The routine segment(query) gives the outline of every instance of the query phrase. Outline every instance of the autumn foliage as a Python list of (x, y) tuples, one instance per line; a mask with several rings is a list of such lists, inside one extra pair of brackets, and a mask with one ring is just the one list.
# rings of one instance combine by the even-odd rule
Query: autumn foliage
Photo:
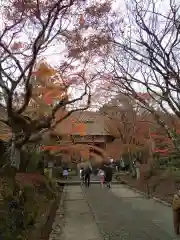
[[(117, 139), (118, 143), (118, 155), (127, 154), (135, 154), (139, 151), (143, 151), (145, 150), (152, 154), (156, 154), (159, 156), (165, 156), (172, 153), (172, 152), (176, 151), (171, 138), (168, 135), (165, 129), (157, 123), (151, 114), (144, 108), (139, 105), (136, 99), (131, 98), (126, 95), (118, 94), (114, 99), (112, 98), (110, 102), (103, 106), (100, 111), (104, 115), (106, 119), (107, 131)], [(169, 128), (174, 129), (178, 137), (179, 122), (174, 115), (167, 116), (162, 114), (163, 121), (165, 121)], [(140, 93), (138, 95), (146, 100), (151, 101), (151, 99), (148, 94), (142, 93), (142, 97)], [(114, 141), (114, 146), (116, 146), (115, 152), (117, 152), (117, 145)], [(113, 148), (113, 144), (113, 143), (109, 145)], [(148, 158), (148, 155), (145, 157)], [(147, 159), (144, 160), (147, 161)]]
[[(86, 1), (67, 0), (63, 1), (56, 0), (56, 1), (43, 0), (33, 1), (13, 0), (8, 2), (4, 1), (1, 4), (2, 22), (0, 40), (0, 49), (1, 59), (0, 64), (2, 80), (0, 84), (1, 94), (2, 100), (0, 104), (4, 112), (1, 119), (0, 134), (2, 139), (9, 141), (12, 137), (15, 143), (16, 147), (20, 148), (28, 142), (39, 141), (42, 135), (47, 129), (51, 129), (70, 115), (74, 111), (87, 109), (90, 105), (91, 91), (91, 82), (94, 82), (97, 77), (97, 73), (89, 70), (94, 59), (93, 55), (86, 57), (82, 56), (79, 49), (83, 35), (90, 29), (96, 29), (99, 23), (104, 19), (104, 14), (99, 12), (108, 13), (111, 7), (110, 2), (98, 3), (91, 3), (86, 6)], [(76, 91), (77, 86), (81, 88), (79, 97), (75, 98), (70, 92)], [(83, 132), (82, 127), (76, 123), (74, 127), (78, 131)], [(91, 43), (96, 44), (92, 39)], [(77, 59), (77, 54), (81, 55)], [(57, 111), (59, 119), (57, 121)], [(77, 14), (76, 7), (79, 10)]]
[[(171, 78), (178, 82), (177, 69), (173, 69), (177, 61), (173, 59), (174, 44), (169, 41), (171, 52), (166, 53), (158, 38), (157, 28), (147, 26), (145, 22), (136, 0), (132, 0), (135, 27), (134, 29), (129, 28), (131, 24), (126, 22), (124, 12), (120, 14), (119, 10), (114, 10), (112, 1), (92, 1), (92, 2), (72, 0), (59, 1), (41, 0), (34, 1), (14, 0), (1, 2), (2, 21), (0, 39), (0, 52), (1, 56), (0, 67), (1, 76), (0, 88), (1, 98), (0, 105), (3, 113), (0, 117), (0, 138), (9, 141), (13, 139), (17, 148), (21, 148), (25, 143), (41, 141), (44, 133), (48, 131), (53, 132), (61, 122), (68, 118), (70, 122), (71, 134), (76, 132), (80, 135), (84, 135), (86, 130), (84, 125), (69, 117), (75, 111), (89, 109), (93, 95), (96, 111), (99, 100), (102, 106), (107, 99), (113, 99), (116, 94), (122, 96), (115, 104), (117, 108), (112, 110), (119, 115), (107, 115), (108, 131), (122, 142), (122, 151), (136, 152), (150, 142), (154, 146), (151, 150), (162, 154), (173, 149), (172, 143), (177, 146), (177, 135), (170, 134), (179, 123), (174, 126), (164, 119), (164, 113), (175, 119), (163, 106), (164, 101), (177, 117), (180, 117), (178, 100), (173, 100), (170, 88), (178, 95), (176, 84), (169, 86)], [(168, 23), (164, 28), (171, 26), (178, 34), (175, 13), (170, 8), (170, 12), (174, 17), (166, 19)], [(160, 66), (151, 46), (157, 46), (157, 53), (161, 48), (160, 60), (165, 64)], [(135, 50), (131, 44), (132, 36), (137, 38)], [(138, 92), (134, 86), (142, 86), (145, 90)], [(149, 79), (153, 79), (156, 90), (151, 86)], [(147, 35), (149, 42), (142, 40), (141, 37)], [(155, 70), (150, 66), (151, 60), (155, 64)], [(173, 67), (168, 59), (175, 61)], [(160, 147), (158, 143), (163, 141), (164, 145)], [(106, 92), (108, 97), (101, 98)], [(166, 86), (166, 91), (160, 86)], [(149, 68), (150, 75), (146, 74)], [(152, 16), (156, 15), (152, 11)], [(135, 34), (135, 29), (139, 33)], [(161, 57), (166, 55), (166, 59)], [(156, 80), (160, 78), (160, 83)], [(142, 56), (143, 60), (139, 61)]]

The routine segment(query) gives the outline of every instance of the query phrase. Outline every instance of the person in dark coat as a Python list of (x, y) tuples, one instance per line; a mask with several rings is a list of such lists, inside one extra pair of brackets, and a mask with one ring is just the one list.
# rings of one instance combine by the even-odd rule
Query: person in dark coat
[(111, 186), (112, 178), (113, 174), (113, 170), (111, 166), (112, 165), (105, 165), (105, 183), (106, 183), (108, 188), (112, 187)]
[(88, 187), (90, 186), (90, 177), (92, 172), (90, 168), (91, 167), (87, 167), (84, 171), (84, 176), (85, 186)]

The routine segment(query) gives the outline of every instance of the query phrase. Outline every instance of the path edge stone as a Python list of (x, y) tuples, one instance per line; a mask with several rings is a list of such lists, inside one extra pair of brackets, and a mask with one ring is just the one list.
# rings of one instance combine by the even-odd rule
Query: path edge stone
[(61, 218), (60, 225), (61, 223), (61, 227), (57, 230), (61, 230), (59, 232), (60, 235), (63, 227), (64, 222), (63, 224), (64, 212), (64, 204), (66, 192), (67, 187), (65, 185), (62, 191), (60, 200), (58, 206), (56, 210), (55, 216), (52, 224), (50, 233), (49, 234), (49, 238), (47, 239), (51, 240), (49, 239), (54, 239), (53, 234), (57, 234), (52, 232), (56, 232), (56, 226), (55, 222), (57, 215), (63, 216)]

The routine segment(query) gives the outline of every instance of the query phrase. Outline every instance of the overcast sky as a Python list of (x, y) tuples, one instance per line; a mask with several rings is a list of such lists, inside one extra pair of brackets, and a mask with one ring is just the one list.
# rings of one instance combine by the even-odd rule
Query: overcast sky
[[(55, 46), (48, 47), (48, 48), (42, 55), (52, 66), (54, 65), (55, 66), (59, 65), (60, 62), (63, 61), (64, 57), (65, 54), (66, 56), (66, 49), (64, 44), (59, 42), (60, 43), (53, 45)], [(112, 9), (116, 11), (123, 16), (126, 16), (126, 11), (125, 4), (129, 3), (132, 1), (130, 0), (114, 0), (113, 2)], [(166, 12), (168, 8), (168, 5), (170, 0), (156, 0), (157, 4), (159, 4), (159, 11), (164, 12)], [(82, 91), (81, 90), (76, 88), (72, 93), (75, 96), (80, 95)], [(99, 103), (103, 103), (107, 98), (107, 95), (105, 100), (104, 98), (103, 100), (103, 96), (99, 96), (98, 101)], [(28, 37), (24, 35), (23, 37), (21, 34), (21, 36), (25, 43), (27, 39), (28, 42)], [(94, 1), (91, 0), (87, 1), (87, 5), (88, 5), (96, 1)], [(143, 3), (144, 4), (148, 2), (148, 0), (144, 0)], [(2, 26), (2, 19), (0, 22), (0, 29)], [(178, 3), (179, 3), (180, 0), (174, 1)], [(102, 1), (100, 0), (95, 0), (98, 1)], [(91, 71), (90, 67), (89, 70), (90, 71)], [(104, 93), (103, 90), (102, 93)]]

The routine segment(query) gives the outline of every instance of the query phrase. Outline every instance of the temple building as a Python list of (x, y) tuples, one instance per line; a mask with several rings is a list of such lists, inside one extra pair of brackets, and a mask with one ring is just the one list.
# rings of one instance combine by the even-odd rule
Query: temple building
[(60, 156), (67, 161), (75, 161), (79, 162), (89, 160), (102, 160), (102, 157), (108, 157), (108, 153), (106, 153), (106, 148), (107, 144), (113, 140), (112, 136), (110, 135), (106, 126), (106, 121), (105, 116), (98, 112), (86, 111), (81, 112), (77, 111), (77, 112), (72, 113), (72, 115), (57, 125), (53, 133), (58, 136), (59, 135), (61, 139), (60, 140), (61, 144), (65, 143), (66, 144), (73, 142), (73, 147), (78, 146), (78, 151), (70, 151), (70, 147), (66, 150), (60, 151)]

